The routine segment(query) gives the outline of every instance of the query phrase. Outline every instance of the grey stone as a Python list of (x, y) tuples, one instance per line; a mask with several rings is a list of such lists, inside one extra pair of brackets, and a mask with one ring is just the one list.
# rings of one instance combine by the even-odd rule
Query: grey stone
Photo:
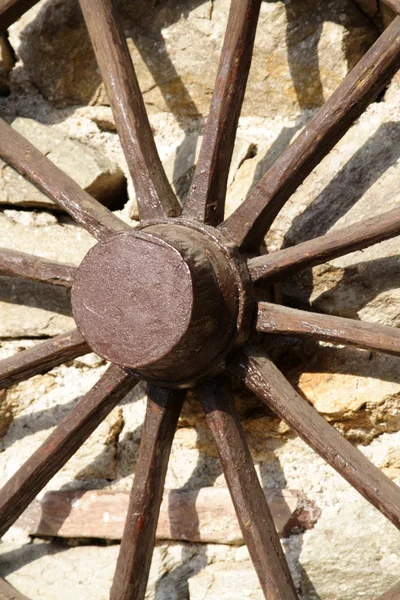
[[(118, 166), (107, 158), (97, 149), (72, 139), (60, 131), (26, 118), (18, 117), (12, 121), (12, 127), (32, 143), (56, 165), (64, 172), (71, 177), (88, 193), (112, 209), (122, 208), (127, 199), (127, 187), (125, 175)], [(53, 201), (46, 196), (9, 166), (0, 161), (0, 204), (32, 208), (42, 207), (47, 208), (57, 208)]]

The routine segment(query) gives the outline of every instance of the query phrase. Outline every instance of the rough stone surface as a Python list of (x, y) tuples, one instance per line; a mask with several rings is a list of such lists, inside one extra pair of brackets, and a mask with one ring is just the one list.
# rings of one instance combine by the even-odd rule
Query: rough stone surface
[[(12, 121), (12, 127), (21, 134), (45, 155), (52, 162), (64, 172), (76, 181), (84, 190), (107, 206), (113, 209), (121, 208), (126, 201), (127, 197), (126, 179), (119, 166), (105, 157), (95, 148), (69, 138), (64, 134), (49, 127), (33, 120), (19, 117)], [(0, 205), (20, 206), (25, 208), (48, 207), (58, 208), (53, 201), (27, 181), (8, 165), (0, 161)]]
[[(311, 109), (322, 104), (375, 39), (376, 30), (355, 6), (343, 0), (333, 2), (294, 0), (290, 2), (263, 2), (249, 89), (242, 114), (265, 116), (267, 102), (269, 114), (286, 112), (294, 115), (301, 109)], [(217, 68), (229, 4), (228, 0), (194, 0), (184, 1), (164, 0), (158, 3), (136, 2), (134, 7), (122, 0), (121, 5), (129, 45), (146, 103), (152, 111), (172, 111), (177, 117), (198, 116), (207, 113)], [(34, 10), (36, 17), (23, 32), (18, 50), (32, 79), (46, 97), (56, 105), (105, 103), (106, 99), (80, 11), (75, 1), (57, 0)]]
[[(348, 0), (292, 0), (263, 2), (260, 29), (229, 182), (228, 215), (238, 204), (375, 39), (379, 28)], [(272, 413), (232, 379), (240, 416), (263, 488), (301, 490), (320, 512), (316, 528), (282, 540), (301, 600), (372, 600), (394, 583), (399, 572), (399, 537), (396, 531)], [(127, 178), (129, 200), (117, 214), (130, 223), (138, 217), (133, 187), (76, 0), (43, 0), (10, 29), (10, 40), (18, 61), (7, 77), (8, 97), (0, 97), (0, 111), (41, 131), (40, 143), (62, 138), (66, 148), (96, 148), (96, 156), (119, 166)], [(229, 2), (225, 0), (137, 1), (134, 6), (121, 0), (126, 31), (161, 158), (176, 191), (183, 199), (196, 159), (216, 71)], [(270, 252), (399, 206), (399, 80), (397, 76), (384, 96), (374, 104), (300, 188), (280, 214), (265, 242)], [(281, 369), (305, 397), (394, 481), (400, 482), (399, 359), (372, 353), (273, 337), (265, 343)], [(283, 283), (283, 299), (291, 304), (399, 327), (400, 323), (399, 237), (315, 268)], [(13, 527), (0, 546), (0, 572), (32, 599), (59, 600), (107, 598), (118, 549), (92, 540), (71, 540), (66, 544), (30, 539)], [(0, 475), (3, 481), (13, 473), (104, 371), (106, 364), (92, 354), (0, 393)], [(261, 598), (261, 593), (245, 547), (210, 544), (167, 543), (157, 546), (147, 596), (153, 600), (194, 600), (206, 598)], [(141, 384), (122, 402), (44, 490), (80, 488), (129, 491), (134, 480), (145, 409), (145, 389)], [(0, 359), (24, 348), (73, 327), (68, 293), (4, 278), (0, 282)], [(43, 209), (4, 209), (0, 214), (0, 245), (77, 265), (95, 240), (63, 214)], [(171, 489), (227, 488), (217, 454), (196, 397), (190, 397), (183, 411), (173, 445), (166, 484)], [(21, 194), (21, 181), (17, 178), (8, 192), (15, 198)]]

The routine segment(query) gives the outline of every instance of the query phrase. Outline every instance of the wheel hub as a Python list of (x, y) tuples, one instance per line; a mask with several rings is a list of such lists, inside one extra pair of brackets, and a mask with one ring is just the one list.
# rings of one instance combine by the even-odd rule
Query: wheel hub
[(231, 246), (210, 228), (175, 221), (146, 224), (139, 230), (117, 232), (91, 249), (81, 263), (72, 288), (72, 304), (74, 317), (80, 330), (93, 350), (102, 357), (131, 370), (150, 381), (174, 387), (185, 387), (214, 375), (224, 369), (229, 353), (246, 339), (249, 316), (249, 301), (246, 293), (247, 279), (244, 264)]

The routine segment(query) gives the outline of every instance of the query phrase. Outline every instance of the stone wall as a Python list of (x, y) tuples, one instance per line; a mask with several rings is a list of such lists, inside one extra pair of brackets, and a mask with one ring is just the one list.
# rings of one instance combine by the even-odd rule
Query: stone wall
[[(3, 67), (0, 74), (0, 109), (8, 121), (88, 190), (133, 225), (138, 216), (134, 193), (85, 28), (75, 0), (43, 0), (12, 27), (0, 47)], [(232, 211), (376, 39), (382, 22), (368, 1), (361, 9), (350, 0), (272, 0), (263, 2), (255, 52), (229, 182), (227, 213)], [(302, 600), (371, 600), (395, 583), (400, 573), (399, 533), (254, 397), (233, 381), (241, 417), (263, 487), (298, 491), (315, 511), (310, 523), (289, 526), (282, 541)], [(180, 198), (184, 199), (196, 159), (213, 86), (229, 4), (228, 0), (120, 0), (126, 33), (162, 160)], [(399, 85), (396, 79), (297, 191), (277, 219), (265, 242), (270, 252), (400, 205), (399, 185), (400, 167)], [(284, 342), (278, 339), (271, 342), (275, 359), (297, 389), (335, 426), (393, 479), (400, 483), (400, 359), (373, 353), (290, 339)], [(16, 525), (0, 544), (0, 574), (33, 600), (106, 599), (119, 545), (96, 539), (29, 538), (25, 528)], [(283, 302), (296, 306), (312, 306), (319, 311), (400, 327), (400, 274), (399, 237), (306, 271), (282, 284)], [(90, 354), (0, 393), (0, 474), (3, 482), (17, 469), (104, 371), (104, 361)], [(163, 540), (157, 543), (147, 597), (156, 600), (261, 599), (262, 595), (245, 546), (229, 543), (195, 543)], [(0, 245), (77, 265), (95, 241), (4, 164), (0, 164)], [(46, 490), (91, 489), (126, 491), (132, 487), (145, 405), (144, 388), (139, 386), (109, 417), (49, 484)], [(0, 277), (0, 359), (74, 327), (67, 291)], [(169, 489), (199, 490), (204, 487), (226, 488), (213, 443), (195, 397), (190, 399), (183, 412), (175, 438), (167, 480)]]

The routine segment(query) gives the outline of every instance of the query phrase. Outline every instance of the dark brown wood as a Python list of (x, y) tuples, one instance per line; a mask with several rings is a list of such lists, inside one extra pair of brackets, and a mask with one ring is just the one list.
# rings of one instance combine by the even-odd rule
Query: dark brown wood
[(258, 304), (256, 327), (257, 331), (265, 333), (276, 333), (284, 335), (304, 337), (363, 348), (400, 356), (400, 329), (376, 324), (363, 322), (351, 319), (299, 310), (264, 302)]
[(0, 248), (0, 276), (9, 276), (51, 284), (66, 287), (71, 287), (76, 269), (74, 266), (52, 261), (39, 257), (24, 253), (11, 250), (4, 248)]
[(220, 227), (225, 232), (241, 247), (248, 250), (259, 245), (275, 217), (291, 195), (317, 165), (328, 153), (385, 86), (400, 66), (400, 16), (396, 18), (356, 66), (326, 103), (312, 119), (303, 131), (291, 145), (277, 160), (242, 204)]
[(228, 176), (236, 135), (237, 126), (243, 102), (251, 61), (261, 3), (261, 0), (232, 0), (218, 71), (203, 141), (198, 162), (183, 214), (200, 221), (215, 226), (223, 221)]
[(55, 202), (64, 209), (80, 224), (99, 240), (104, 239), (114, 231), (130, 228), (128, 224), (121, 220), (86, 192), (72, 179), (64, 173), (20, 134), (7, 124), (4, 120), (0, 118), (0, 157)]
[(224, 389), (221, 382), (215, 380), (195, 390), (200, 400), (214, 439), (242, 532), (265, 596), (269, 600), (296, 600), (297, 596), (291, 576), (268, 505), (263, 494), (235, 407), (233, 399)]
[(134, 184), (141, 219), (150, 219), (165, 216), (179, 216), (181, 208), (168, 181), (158, 154), (143, 100), (124, 34), (123, 25), (114, 0), (80, 0), (80, 4), (90, 36), (115, 119), (117, 129)]
[(0, 491), (0, 536), (2, 536), (21, 514), (40, 491), (77, 450), (124, 396), (131, 389), (137, 384), (138, 380), (113, 364), (93, 388), (86, 394), (61, 422), (47, 439), (11, 478)]
[(224, 368), (226, 355), (235, 343), (240, 327), (237, 322), (239, 291), (232, 276), (232, 265), (212, 238), (179, 222), (153, 225), (140, 231), (120, 232), (90, 250), (79, 267), (72, 289), (73, 314), (77, 324), (93, 351), (110, 361), (133, 370), (148, 381), (169, 386), (184, 387)]
[(142, 436), (138, 463), (136, 469), (130, 504), (117, 565), (109, 600), (144, 600), (155, 541), (157, 524), (170, 452), (175, 431), (185, 396), (185, 392), (169, 390), (148, 386), (147, 409)]
[(382, 241), (400, 235), (400, 209), (394, 209), (380, 215), (360, 222), (288, 248), (269, 254), (250, 259), (248, 265), (250, 276), (254, 282), (262, 278), (268, 278), (271, 282), (279, 280), (307, 268), (320, 264), (351, 252), (365, 248)]
[(36, 4), (39, 0), (0, 0), (0, 32), (3, 32), (12, 24), (18, 19), (28, 10)]
[(247, 387), (260, 397), (276, 414), (295, 430), (300, 437), (335, 469), (358, 491), (390, 520), (396, 527), (400, 528), (400, 488), (395, 484), (375, 466), (355, 447), (349, 442), (333, 427), (301, 396), (296, 392), (282, 374), (263, 352), (248, 346), (231, 367), (231, 371), (242, 378)]
[(4, 389), (30, 378), (36, 375), (45, 373), (49, 371), (53, 368), (73, 359), (88, 353), (92, 351), (85, 340), (77, 329), (55, 337), (44, 342), (41, 342), (4, 360), (0, 361), (0, 389)]
[[(39, 500), (34, 500), (13, 526), (29, 535), (68, 538), (94, 538), (112, 540), (121, 540), (128, 511), (130, 493), (111, 490), (78, 490), (49, 491)], [(244, 543), (242, 532), (237, 521), (229, 490), (223, 487), (206, 487), (199, 489), (165, 489), (160, 509), (155, 539), (231, 545), (240, 545)], [(312, 529), (320, 515), (320, 510), (299, 491), (293, 490), (268, 488), (263, 490), (270, 508), (279, 537), (287, 537), (292, 530)], [(105, 516), (112, 515), (112, 519)]]
[(383, 2), (397, 14), (399, 15), (400, 13), (400, 0), (382, 0)]
[(28, 600), (28, 598), (20, 593), (12, 586), (2, 579), (0, 579), (0, 600)]
[(387, 592), (384, 595), (374, 599), (375, 600), (400, 600), (400, 583), (399, 583), (393, 587)]

